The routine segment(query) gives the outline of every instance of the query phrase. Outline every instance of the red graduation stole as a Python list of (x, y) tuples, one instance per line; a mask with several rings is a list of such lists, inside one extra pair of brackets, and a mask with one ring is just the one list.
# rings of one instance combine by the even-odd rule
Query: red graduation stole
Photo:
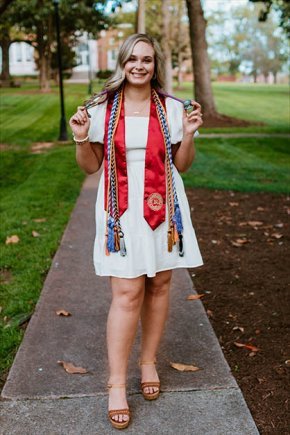
[[(166, 172), (165, 165), (166, 153), (164, 139), (157, 113), (155, 104), (151, 95), (150, 114), (145, 159), (144, 203), (144, 217), (154, 231), (161, 223), (165, 221), (166, 205)], [(116, 120), (117, 124), (114, 135), (114, 148), (116, 165), (117, 183), (117, 194), (119, 217), (128, 209), (128, 186), (126, 156), (125, 131), (125, 114), (123, 96), (122, 94), (120, 109)], [(105, 191), (104, 196), (105, 210), (108, 210), (108, 154), (106, 145), (104, 148)], [(109, 120), (110, 118), (114, 97), (108, 97), (105, 124), (104, 144), (106, 144), (108, 139)], [(165, 99), (159, 95), (162, 105), (165, 109)]]

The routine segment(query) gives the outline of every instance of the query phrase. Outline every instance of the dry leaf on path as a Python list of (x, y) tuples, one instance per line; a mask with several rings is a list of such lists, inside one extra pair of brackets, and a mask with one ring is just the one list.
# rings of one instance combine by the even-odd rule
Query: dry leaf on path
[(236, 239), (235, 241), (231, 241), (231, 244), (235, 247), (242, 247), (244, 244), (249, 243), (249, 240), (245, 239)]
[(237, 202), (229, 202), (229, 204), (232, 208), (233, 207), (239, 206), (239, 203)]
[(253, 352), (258, 352), (260, 349), (255, 346), (249, 344), (245, 344), (237, 342), (234, 342), (235, 346), (242, 348), (245, 348)]
[(19, 242), (20, 240), (20, 239), (17, 235), (13, 235), (11, 236), (7, 236), (5, 243), (8, 244), (15, 244)]
[(205, 295), (203, 294), (192, 294), (188, 296), (187, 299), (188, 300), (195, 300), (199, 299)]
[(39, 237), (40, 235), (38, 232), (33, 230), (32, 232), (32, 236), (35, 237)]
[(62, 361), (57, 361), (57, 363), (62, 365), (66, 372), (70, 373), (71, 374), (83, 374), (88, 373), (88, 370), (84, 368), (80, 367), (77, 367), (72, 364), (73, 363)]
[(271, 234), (271, 237), (278, 239), (282, 238), (283, 236), (283, 234), (278, 233), (275, 233)]
[(170, 362), (170, 366), (175, 369), (182, 372), (188, 371), (193, 372), (200, 370), (201, 369), (193, 365), (184, 364), (182, 363), (178, 363)]
[(234, 325), (233, 330), (238, 330), (243, 333), (244, 333), (244, 328), (240, 326), (235, 326)]
[(57, 310), (56, 313), (57, 315), (62, 316), (60, 315), (65, 316), (71, 316), (71, 313), (63, 309), (59, 309), (61, 310)]
[(253, 227), (257, 227), (262, 225), (265, 224), (261, 221), (248, 221), (247, 224)]

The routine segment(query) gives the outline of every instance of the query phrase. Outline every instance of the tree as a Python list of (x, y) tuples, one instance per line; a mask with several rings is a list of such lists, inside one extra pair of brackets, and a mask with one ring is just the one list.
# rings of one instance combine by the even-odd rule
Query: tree
[(186, 0), (188, 11), (192, 57), (194, 76), (194, 91), (195, 99), (202, 105), (205, 118), (210, 118), (219, 117), (216, 109), (212, 90), (210, 74), (210, 63), (207, 50), (206, 31), (206, 24), (200, 0)]
[(145, 28), (146, 30), (145, 23), (145, 0), (138, 0), (137, 15), (137, 33), (145, 33)]
[(268, 19), (268, 16), (270, 12), (271, 8), (273, 8), (279, 11), (280, 15), (280, 25), (286, 32), (288, 36), (289, 39), (290, 37), (290, 4), (289, 0), (249, 0), (250, 2), (257, 3), (262, 3), (263, 7), (260, 12), (259, 17), (259, 21), (264, 22)]
[(170, 1), (166, 0), (162, 0), (162, 45), (164, 57), (165, 79), (165, 88), (168, 93), (172, 93), (172, 53), (170, 45), (170, 12), (169, 14)]
[[(22, 30), (25, 34), (30, 35), (29, 40), (36, 50), (39, 75), (40, 89), (44, 92), (49, 91), (50, 87), (49, 81), (51, 73), (51, 65), (52, 53), (56, 49), (54, 21), (54, 8), (51, 0), (31, 0), (28, 2), (25, 0), (15, 0), (12, 4), (5, 12), (1, 18), (5, 17), (9, 22), (13, 22), (14, 26)], [(95, 35), (103, 28), (109, 19), (105, 12), (106, 0), (84, 0), (80, 1), (72, 0), (63, 0), (60, 4), (59, 9), (61, 20), (62, 39), (66, 41), (69, 46), (73, 46), (78, 35), (83, 31), (87, 31)], [(112, 3), (118, 3), (117, 1)]]

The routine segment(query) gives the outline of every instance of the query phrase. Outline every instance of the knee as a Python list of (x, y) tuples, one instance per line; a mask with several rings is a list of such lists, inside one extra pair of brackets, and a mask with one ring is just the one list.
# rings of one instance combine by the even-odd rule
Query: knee
[(166, 296), (169, 292), (171, 275), (164, 275), (166, 276), (158, 277), (158, 276), (152, 279), (147, 283), (146, 288), (146, 293), (152, 295), (150, 296), (159, 297)]
[(142, 304), (143, 300), (144, 293), (142, 288), (135, 288), (133, 289), (129, 287), (120, 287), (122, 288), (115, 289), (113, 293), (113, 302), (121, 309), (127, 311), (134, 311), (139, 309)]

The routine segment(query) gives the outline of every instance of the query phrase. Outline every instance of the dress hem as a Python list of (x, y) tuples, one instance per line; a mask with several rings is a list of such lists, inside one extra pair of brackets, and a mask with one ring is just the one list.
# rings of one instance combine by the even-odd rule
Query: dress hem
[(132, 279), (135, 278), (145, 275), (149, 278), (154, 277), (155, 277), (157, 273), (164, 271), (172, 270), (180, 268), (194, 268), (203, 266), (204, 264), (202, 261), (200, 264), (190, 265), (178, 265), (173, 267), (163, 268), (156, 271), (155, 274), (149, 274), (145, 272), (132, 276), (124, 276), (116, 275), (112, 273), (111, 274), (107, 273), (99, 273), (95, 272), (96, 275), (99, 276), (110, 276), (120, 278)]

